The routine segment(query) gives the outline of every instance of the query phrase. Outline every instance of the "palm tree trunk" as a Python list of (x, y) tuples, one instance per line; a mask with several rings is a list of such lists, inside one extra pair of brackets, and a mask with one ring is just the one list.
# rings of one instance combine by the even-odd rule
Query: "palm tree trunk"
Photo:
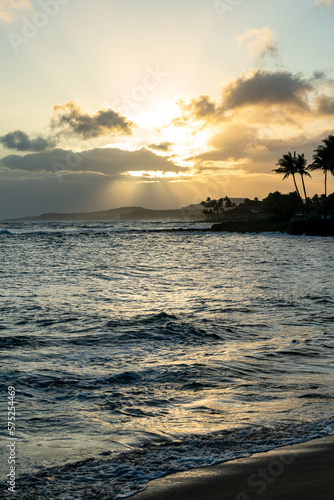
[(304, 180), (304, 178), (302, 174), (301, 175), (302, 183), (304, 192), (306, 205), (307, 209), (307, 214), (309, 218), (310, 216), (309, 204), (308, 201), (306, 191)]
[(326, 218), (327, 212), (327, 169), (325, 169), (325, 197), (324, 210), (324, 214)]
[[(293, 175), (293, 179), (295, 187), (295, 189), (297, 193), (297, 194), (302, 201), (302, 198), (298, 189), (297, 182), (296, 184), (295, 174), (291, 174)], [(302, 211), (304, 215), (304, 207), (302, 203)]]
[(295, 189), (300, 199), (301, 197), (296, 181), (294, 173), (293, 175), (293, 179), (295, 187)]

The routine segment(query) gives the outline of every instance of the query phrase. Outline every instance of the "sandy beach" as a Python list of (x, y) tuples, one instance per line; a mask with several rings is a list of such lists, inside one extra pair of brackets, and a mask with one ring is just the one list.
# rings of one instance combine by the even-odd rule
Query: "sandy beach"
[(207, 468), (195, 469), (156, 480), (151, 482), (146, 490), (132, 497), (135, 500), (250, 500), (258, 498), (268, 500), (299, 500), (328, 500), (334, 498), (334, 434), (327, 437), (310, 441), (300, 444), (279, 448), (266, 453), (255, 454), (250, 457), (236, 460)]

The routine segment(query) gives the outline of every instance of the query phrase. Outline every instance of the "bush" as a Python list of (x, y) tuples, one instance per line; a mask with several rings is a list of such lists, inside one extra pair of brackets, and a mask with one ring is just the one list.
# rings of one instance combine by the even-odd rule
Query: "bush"
[(302, 201), (295, 191), (286, 195), (281, 194), (281, 193), (277, 191), (269, 194), (263, 201), (263, 212), (269, 217), (273, 219), (280, 220), (290, 220), (293, 216), (296, 211), (302, 210), (303, 206)]

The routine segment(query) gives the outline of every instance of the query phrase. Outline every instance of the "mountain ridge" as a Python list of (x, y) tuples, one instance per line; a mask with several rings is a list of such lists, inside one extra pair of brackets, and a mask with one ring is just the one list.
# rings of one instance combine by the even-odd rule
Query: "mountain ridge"
[[(66, 221), (113, 220), (150, 220), (193, 221), (205, 221), (206, 219), (203, 213), (204, 207), (200, 204), (191, 204), (180, 208), (172, 209), (150, 209), (139, 206), (122, 207), (105, 210), (85, 212), (77, 212), (63, 213), (59, 212), (49, 213), (45, 213), (35, 216), (20, 217), (12, 220), (25, 221)], [(243, 198), (233, 198), (231, 200), (238, 204), (242, 202)]]
[(14, 220), (27, 221), (53, 221), (106, 220), (176, 220), (205, 220), (205, 217), (202, 212), (203, 208), (200, 204), (196, 205), (191, 205), (177, 209), (149, 209), (138, 206), (122, 207), (111, 209), (98, 211), (86, 212), (60, 213), (46, 213), (39, 215), (18, 218)]

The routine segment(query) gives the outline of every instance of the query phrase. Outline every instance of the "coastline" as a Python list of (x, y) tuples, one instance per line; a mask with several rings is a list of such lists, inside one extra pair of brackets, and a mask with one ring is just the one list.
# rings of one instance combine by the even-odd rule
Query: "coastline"
[[(279, 233), (297, 236), (334, 237), (334, 217), (329, 215), (327, 219), (319, 216), (313, 216), (309, 219), (299, 218), (288, 220), (282, 220), (262, 217), (258, 218), (229, 218), (215, 222), (198, 218), (198, 213), (190, 212), (191, 206), (177, 210), (164, 210), (157, 211), (145, 209), (138, 207), (129, 207), (100, 212), (64, 214), (44, 214), (37, 217), (29, 217), (14, 220), (0, 221), (6, 225), (4, 230), (0, 231), (0, 234), (12, 234), (7, 229), (11, 224), (38, 223), (63, 223), (67, 224), (74, 223), (128, 223), (133, 222), (151, 224), (155, 225), (154, 232), (213, 232), (249, 234)], [(175, 224), (184, 227), (171, 227)], [(146, 232), (151, 230), (145, 228)], [(130, 211), (136, 209), (138, 211)]]
[(246, 220), (228, 220), (213, 224), (210, 230), (213, 232), (223, 232), (256, 233), (275, 232), (288, 233), (290, 222), (284, 221), (273, 221), (268, 219), (256, 220), (244, 219)]
[(334, 219), (322, 220), (323, 219), (288, 221), (278, 221), (267, 219), (260, 220), (228, 220), (215, 224), (211, 227), (211, 231), (216, 232), (264, 233), (267, 232), (279, 232), (294, 235), (319, 236), (334, 236)]
[[(80, 220), (71, 219), (65, 220), (51, 219), (39, 220), (30, 218), (30, 220), (3, 221), (7, 228), (11, 224), (20, 223), (29, 223), (40, 222), (48, 224), (57, 222), (64, 223), (99, 223), (103, 224), (107, 222), (142, 222), (155, 224), (154, 232), (205, 232), (238, 233), (243, 234), (247, 233), (252, 234), (278, 233), (299, 236), (303, 236), (334, 237), (334, 219), (331, 218), (327, 220), (319, 219), (288, 221), (283, 221), (267, 219), (253, 220), (254, 219), (232, 220), (226, 220), (214, 223), (208, 221), (198, 220), (193, 220), (151, 219), (123, 219), (98, 219), (94, 220), (89, 218)], [(159, 227), (159, 225), (168, 224), (168, 226), (174, 224), (180, 224), (187, 225), (187, 227)], [(12, 235), (8, 229), (0, 230), (0, 234)], [(195, 227), (201, 224), (208, 224), (208, 227)], [(145, 228), (145, 231), (149, 232), (153, 230)]]
[(334, 446), (334, 433), (328, 436), (301, 443), (278, 448), (268, 452), (258, 454), (205, 468), (194, 469), (155, 480), (150, 482), (146, 490), (130, 497), (134, 500), (250, 500), (256, 499), (271, 500), (277, 499), (292, 500), (329, 500), (333, 498), (334, 484), (334, 464), (333, 460)]

